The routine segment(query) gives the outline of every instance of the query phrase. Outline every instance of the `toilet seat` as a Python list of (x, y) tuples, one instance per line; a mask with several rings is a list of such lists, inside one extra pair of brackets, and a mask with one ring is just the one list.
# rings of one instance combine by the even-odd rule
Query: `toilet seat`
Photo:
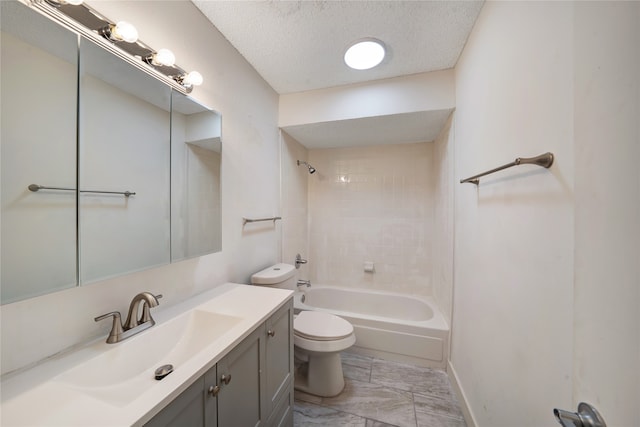
[(294, 334), (306, 340), (321, 341), (330, 341), (341, 340), (352, 335), (354, 330), (352, 325), (347, 321), (335, 315), (328, 313), (313, 311), (302, 311), (294, 318)]

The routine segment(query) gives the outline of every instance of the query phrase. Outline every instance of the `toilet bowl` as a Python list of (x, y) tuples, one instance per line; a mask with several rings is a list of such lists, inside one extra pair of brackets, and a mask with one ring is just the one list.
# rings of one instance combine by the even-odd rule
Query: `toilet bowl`
[(344, 379), (341, 361), (340, 352), (349, 348), (355, 343), (355, 337), (353, 327), (349, 322), (337, 316), (328, 313), (312, 311), (302, 311), (294, 318), (294, 342), (296, 359), (308, 363), (303, 369), (307, 372), (296, 375), (294, 387), (299, 390), (315, 395), (325, 397), (335, 396), (344, 389)]
[[(338, 395), (344, 389), (344, 378), (340, 356), (340, 352), (349, 348), (356, 342), (353, 327), (348, 321), (330, 313), (311, 311), (303, 311), (294, 316), (294, 347), (296, 366), (294, 388), (316, 396), (329, 397)], [(296, 289), (295, 267), (288, 264), (277, 264), (252, 275), (251, 280), (252, 284), (263, 286), (272, 286), (294, 290)]]

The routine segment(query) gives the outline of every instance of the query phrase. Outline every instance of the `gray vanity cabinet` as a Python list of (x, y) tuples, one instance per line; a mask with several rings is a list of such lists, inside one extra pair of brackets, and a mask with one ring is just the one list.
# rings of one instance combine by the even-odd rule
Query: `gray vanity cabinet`
[(237, 346), (218, 363), (217, 383), (220, 388), (218, 395), (218, 426), (245, 427), (265, 426), (261, 402), (262, 392), (264, 388), (263, 381), (264, 364), (265, 338), (264, 326), (257, 329)]
[(268, 421), (268, 426), (283, 426), (292, 425), (293, 397), (293, 308), (292, 304), (287, 304), (268, 319), (265, 323), (267, 337), (266, 342), (266, 400), (265, 404), (270, 417)]
[(166, 426), (193, 427), (249, 427), (253, 426), (280, 427), (293, 427), (293, 336), (292, 332), (293, 310), (293, 300), (289, 301), (226, 355), (214, 366), (169, 404), (145, 425), (152, 427)]
[(164, 427), (169, 426), (200, 427), (204, 426), (213, 427), (217, 427), (217, 401), (208, 394), (206, 388), (206, 378), (213, 377), (215, 380), (216, 374), (216, 366), (213, 366), (209, 371), (190, 386), (145, 425), (145, 427)]

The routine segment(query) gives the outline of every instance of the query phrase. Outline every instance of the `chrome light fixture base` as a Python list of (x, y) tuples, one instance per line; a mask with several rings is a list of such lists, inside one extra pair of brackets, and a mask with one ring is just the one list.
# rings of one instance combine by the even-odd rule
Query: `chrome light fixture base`
[(136, 41), (125, 41), (135, 39), (133, 38), (119, 36), (113, 32), (120, 23), (114, 23), (89, 6), (83, 3), (78, 4), (78, 0), (74, 0), (72, 4), (71, 0), (28, 0), (30, 5), (36, 10), (73, 31), (82, 35), (105, 48), (112, 53), (184, 94), (190, 93), (197, 84), (191, 82), (183, 83), (190, 73), (175, 64), (167, 65), (154, 60), (158, 52), (135, 37)]

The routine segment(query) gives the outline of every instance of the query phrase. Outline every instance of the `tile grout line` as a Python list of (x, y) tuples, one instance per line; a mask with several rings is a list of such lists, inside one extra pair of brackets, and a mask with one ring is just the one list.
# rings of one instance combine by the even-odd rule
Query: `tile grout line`
[(418, 427), (418, 420), (416, 407), (415, 400), (415, 396), (413, 392), (411, 393), (412, 397), (413, 406), (415, 421), (416, 423), (416, 427)]

